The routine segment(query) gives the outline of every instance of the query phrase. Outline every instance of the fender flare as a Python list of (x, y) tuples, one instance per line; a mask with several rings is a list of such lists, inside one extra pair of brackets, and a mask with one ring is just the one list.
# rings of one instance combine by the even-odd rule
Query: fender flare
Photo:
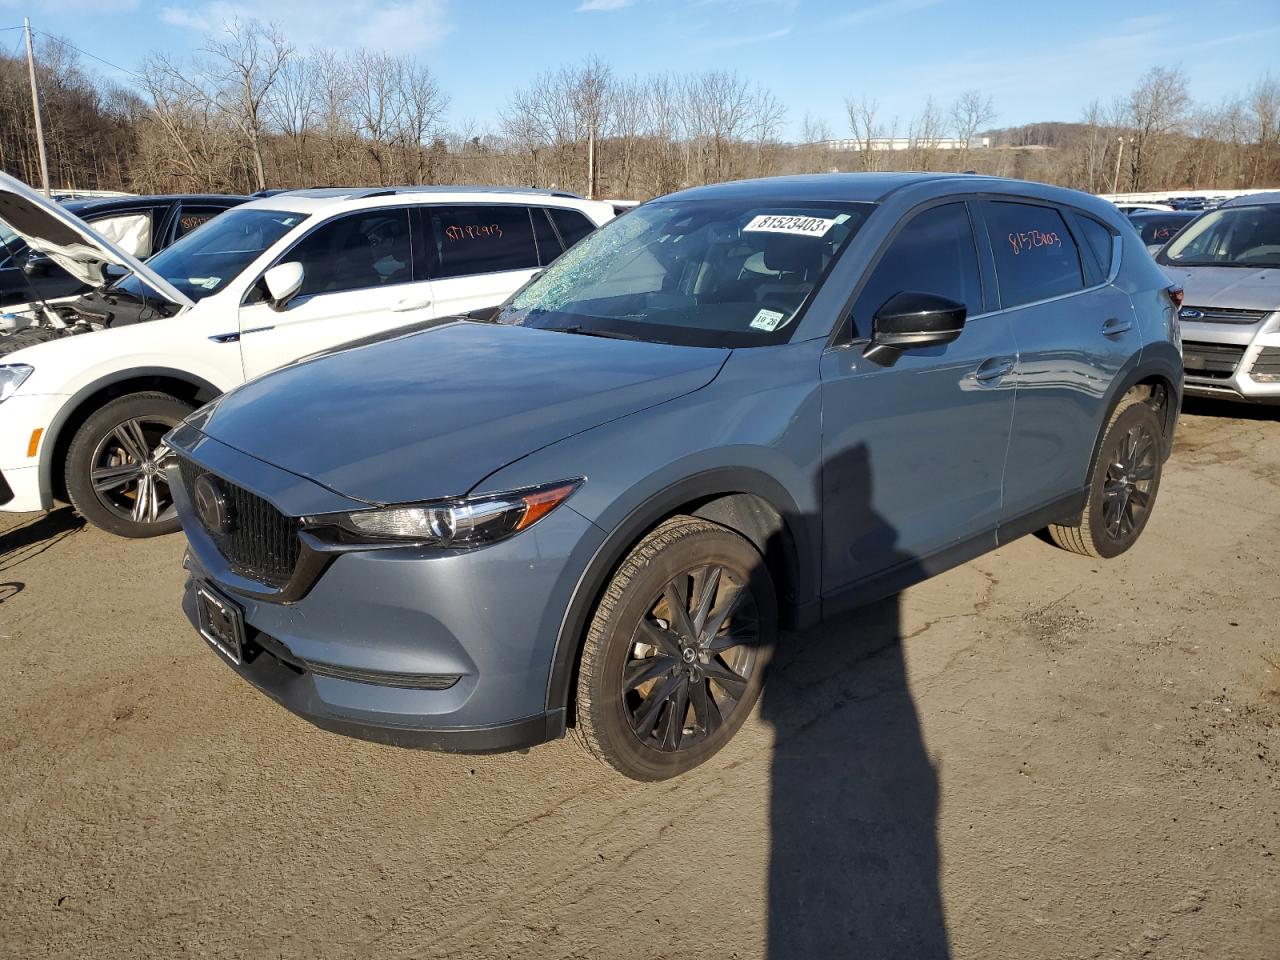
[[(1124, 364), (1114, 378), (1106, 396), (1106, 402), (1102, 405), (1103, 415), (1098, 425), (1089, 466), (1094, 464), (1104, 436), (1105, 429), (1120, 399), (1131, 389), (1140, 382), (1154, 376), (1163, 378), (1171, 386), (1164, 413), (1165, 436), (1172, 440), (1180, 409), (1182, 396), (1183, 369), (1181, 354), (1172, 343), (1162, 342), (1147, 345)], [(1171, 441), (1164, 452), (1166, 460), (1172, 450)]]
[[(547, 682), (546, 707), (549, 712), (570, 707), (569, 698), (576, 680), (578, 655), (597, 598), (624, 557), (649, 530), (690, 502), (737, 494), (753, 495), (765, 501), (782, 517), (785, 555), (783, 559), (795, 584), (817, 585), (818, 558), (814, 541), (790, 493), (777, 480), (754, 469), (742, 467), (721, 467), (694, 474), (654, 493), (629, 510), (611, 529), (578, 578), (558, 631)], [(797, 607), (816, 599), (816, 592), (813, 597), (796, 597)]]
[(213, 397), (225, 392), (202, 377), (181, 369), (156, 366), (124, 368), (102, 376), (90, 382), (65, 399), (48, 425), (42, 447), (43, 451), (38, 468), (38, 481), (41, 500), (46, 509), (52, 505), (54, 454), (66, 423), (88, 398), (104, 389), (129, 380), (150, 377), (162, 377), (186, 382), (201, 392), (209, 392)]

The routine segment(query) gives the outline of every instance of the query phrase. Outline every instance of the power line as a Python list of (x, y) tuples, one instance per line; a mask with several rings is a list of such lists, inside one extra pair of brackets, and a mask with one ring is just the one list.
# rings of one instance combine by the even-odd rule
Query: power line
[(37, 35), (60, 44), (96, 61), (139, 80), (144, 80), (145, 78), (133, 71), (106, 60), (78, 47), (64, 39), (42, 31), (32, 31)]

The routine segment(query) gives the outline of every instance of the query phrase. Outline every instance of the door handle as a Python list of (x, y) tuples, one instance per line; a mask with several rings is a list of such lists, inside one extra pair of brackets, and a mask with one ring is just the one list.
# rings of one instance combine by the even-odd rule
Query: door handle
[(1109, 318), (1102, 324), (1102, 332), (1104, 336), (1111, 337), (1116, 337), (1132, 329), (1132, 319)]
[(979, 383), (986, 385), (993, 385), (1011, 372), (1014, 366), (1014, 359), (1007, 357), (995, 357), (984, 361), (976, 370), (974, 376)]
[(433, 301), (429, 298), (417, 298), (419, 299), (406, 298), (395, 304), (391, 309), (395, 312), (405, 312), (425, 308), (431, 306)]

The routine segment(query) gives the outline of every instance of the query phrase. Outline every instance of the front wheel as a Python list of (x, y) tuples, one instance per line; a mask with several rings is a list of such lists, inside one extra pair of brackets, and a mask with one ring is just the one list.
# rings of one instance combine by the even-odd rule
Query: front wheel
[(1150, 516), (1160, 485), (1164, 439), (1159, 416), (1148, 403), (1133, 398), (1113, 411), (1093, 465), (1085, 509), (1077, 523), (1051, 525), (1047, 530), (1055, 544), (1069, 551), (1100, 559), (1112, 558), (1130, 549), (1141, 534)]
[(120, 396), (93, 413), (76, 432), (69, 449), (66, 464), (66, 485), (71, 503), (87, 521), (111, 533), (129, 538), (143, 538), (174, 532), (180, 525), (165, 475), (161, 467), (162, 437), (189, 414), (193, 407), (167, 394), (148, 392)]
[(577, 735), (589, 751), (627, 777), (645, 781), (662, 780), (687, 771), (719, 751), (743, 723), (758, 698), (776, 634), (776, 596), (764, 559), (752, 544), (728, 528), (683, 515), (660, 524), (632, 550), (606, 588), (589, 629), (581, 658), (577, 700)]

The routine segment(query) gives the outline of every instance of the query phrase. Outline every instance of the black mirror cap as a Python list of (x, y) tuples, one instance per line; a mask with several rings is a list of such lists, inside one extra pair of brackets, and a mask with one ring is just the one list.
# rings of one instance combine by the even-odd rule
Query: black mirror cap
[(48, 275), (50, 271), (51, 260), (44, 255), (33, 252), (29, 253), (22, 265), (22, 272), (27, 276), (31, 277)]
[(957, 339), (963, 330), (967, 312), (965, 305), (935, 294), (916, 292), (902, 292), (889, 299), (875, 314), (871, 342), (864, 353), (867, 358), (886, 366), (892, 366), (904, 349), (946, 344)]

